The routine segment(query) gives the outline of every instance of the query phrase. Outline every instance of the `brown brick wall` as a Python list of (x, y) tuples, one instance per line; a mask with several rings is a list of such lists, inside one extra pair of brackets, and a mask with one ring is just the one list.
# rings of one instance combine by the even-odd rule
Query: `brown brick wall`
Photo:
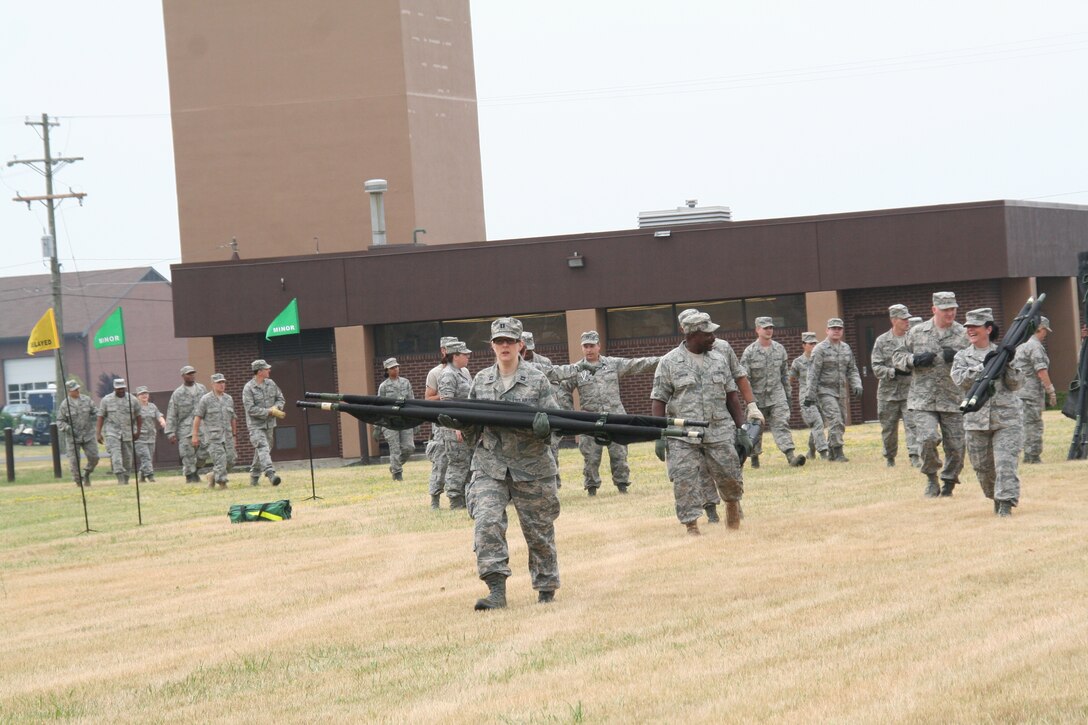
[(208, 378), (212, 372), (220, 372), (227, 377), (227, 392), (233, 397), (238, 424), (237, 429), (236, 449), (238, 455), (236, 467), (240, 469), (248, 467), (253, 455), (253, 448), (250, 443), (242, 397), (243, 386), (252, 378), (251, 362), (260, 357), (259, 335), (240, 335), (222, 336), (214, 338), (214, 350), (217, 370), (213, 371), (198, 371), (198, 381), (209, 387)]

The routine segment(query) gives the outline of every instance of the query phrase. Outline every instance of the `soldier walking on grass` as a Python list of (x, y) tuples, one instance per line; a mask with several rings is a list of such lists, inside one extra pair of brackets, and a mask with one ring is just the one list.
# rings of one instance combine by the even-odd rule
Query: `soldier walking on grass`
[[(746, 369), (755, 397), (755, 402), (764, 416), (776, 443), (791, 467), (803, 466), (807, 460), (804, 454), (794, 454), (794, 444), (789, 422), (792, 391), (789, 381), (789, 359), (784, 346), (773, 339), (774, 327), (773, 318), (766, 316), (755, 318), (756, 340), (749, 345), (741, 355), (740, 362)], [(763, 430), (753, 443), (752, 468), (758, 468), (762, 446)]]
[(818, 405), (828, 437), (831, 461), (848, 462), (843, 450), (848, 387), (849, 394), (859, 398), (862, 394), (862, 383), (853, 353), (848, 344), (843, 341), (844, 325), (841, 318), (835, 317), (828, 320), (825, 339), (816, 345), (812, 354), (812, 371), (803, 400), (806, 405)]
[(283, 409), (285, 402), (282, 392), (278, 386), (270, 377), (271, 366), (263, 358), (251, 362), (252, 377), (243, 387), (243, 407), (245, 411), (250, 440), (254, 453), (250, 469), (250, 485), (259, 486), (262, 471), (274, 487), (281, 483), (281, 479), (277, 474), (271, 458), (271, 451), (274, 445), (274, 431), (277, 421), (286, 417)]
[[(383, 434), (387, 443), (389, 455), (389, 466), (393, 481), (403, 481), (403, 464), (409, 460), (415, 449), (414, 442), (415, 427), (401, 430), (383, 428)], [(394, 358), (389, 358), (383, 361), (386, 377), (378, 387), (378, 396), (400, 399), (414, 399), (414, 393), (410, 382), (399, 375), (399, 362)], [(435, 439), (441, 439), (437, 434)]]
[(1016, 392), (1023, 402), (1023, 429), (1024, 433), (1023, 462), (1027, 464), (1041, 463), (1041, 458), (1044, 428), (1042, 414), (1048, 404), (1053, 407), (1057, 402), (1055, 387), (1049, 376), (1050, 360), (1043, 343), (1051, 330), (1048, 317), (1040, 317), (1039, 325), (1034, 335), (1017, 349), (1013, 364), (1020, 370), (1024, 378), (1023, 386)]
[(199, 483), (199, 467), (207, 462), (207, 449), (199, 446), (194, 447), (191, 441), (192, 418), (196, 403), (208, 392), (204, 385), (196, 382), (196, 368), (186, 364), (180, 370), (183, 382), (172, 394), (167, 409), (165, 433), (169, 441), (177, 444), (182, 464), (182, 471), (186, 478), (186, 483)]
[[(91, 397), (82, 395), (79, 382), (73, 379), (66, 382), (67, 396), (58, 403), (56, 411), (56, 419), (58, 430), (67, 438), (69, 466), (76, 485), (91, 486), (91, 474), (95, 469), (99, 461), (99, 454), (95, 431), (97, 409)], [(76, 451), (82, 451), (83, 467), (82, 472)]]
[(165, 428), (166, 420), (155, 404), (150, 402), (150, 390), (145, 386), (141, 386), (136, 389), (136, 397), (140, 404), (141, 432), (135, 443), (135, 449), (139, 472), (139, 480), (154, 482), (154, 455), (158, 430)]
[(227, 489), (229, 467), (233, 464), (231, 451), (233, 438), (236, 434), (236, 416), (232, 397), (225, 392), (227, 382), (225, 376), (219, 373), (211, 375), (212, 391), (203, 396), (196, 406), (193, 419), (192, 436), (195, 446), (202, 438), (213, 460), (213, 472), (208, 475), (209, 488)]
[(105, 443), (118, 484), (125, 485), (129, 483), (130, 473), (135, 470), (135, 452), (133, 448), (134, 436), (138, 437), (142, 429), (142, 423), (138, 401), (132, 396), (127, 394), (125, 379), (113, 379), (114, 392), (104, 397), (99, 403), (96, 427), (96, 438), (99, 443)]
[(790, 367), (789, 377), (798, 380), (798, 396), (801, 401), (800, 408), (802, 419), (809, 428), (808, 444), (809, 458), (815, 458), (817, 451), (822, 459), (828, 459), (829, 455), (828, 445), (818, 406), (814, 403), (807, 406), (804, 401), (804, 393), (811, 373), (812, 363), (812, 352), (818, 342), (815, 333), (811, 331), (804, 331), (802, 337), (803, 353), (793, 360)]
[(906, 336), (910, 326), (910, 313), (904, 305), (896, 304), (888, 308), (891, 328), (875, 339), (871, 357), (872, 372), (878, 380), (877, 397), (878, 418), (881, 425), (884, 458), (887, 466), (894, 467), (898, 449), (898, 430), (900, 419), (903, 423), (906, 445), (911, 463), (915, 466), (919, 465), (917, 445), (912, 421), (908, 409), (908, 399), (911, 381), (911, 372), (894, 367), (894, 356), (906, 345)]

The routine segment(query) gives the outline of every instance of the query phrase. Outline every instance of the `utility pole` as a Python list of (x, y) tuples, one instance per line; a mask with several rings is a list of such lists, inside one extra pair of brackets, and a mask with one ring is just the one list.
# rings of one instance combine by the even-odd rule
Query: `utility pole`
[[(43, 256), (50, 256), (53, 306), (58, 333), (63, 342), (64, 331), (62, 317), (62, 299), (60, 265), (57, 256), (57, 248), (55, 222), (55, 199), (75, 198), (82, 204), (85, 193), (54, 194), (53, 189), (54, 166), (60, 168), (67, 164), (82, 160), (82, 157), (52, 157), (50, 145), (50, 127), (59, 125), (58, 121), (50, 120), (48, 114), (43, 113), (40, 121), (26, 121), (25, 125), (42, 127), (41, 135), (44, 143), (44, 158), (40, 159), (14, 160), (7, 163), (8, 167), (18, 164), (25, 164), (44, 176), (46, 184), (46, 194), (42, 196), (25, 196), (18, 194), (12, 201), (26, 203), (29, 210), (31, 202), (37, 201), (46, 206), (48, 222), (48, 235), (43, 240)], [(58, 401), (66, 394), (65, 383), (63, 379), (63, 343), (60, 349), (55, 351), (55, 370), (56, 394)], [(41, 169), (35, 164), (43, 164)]]

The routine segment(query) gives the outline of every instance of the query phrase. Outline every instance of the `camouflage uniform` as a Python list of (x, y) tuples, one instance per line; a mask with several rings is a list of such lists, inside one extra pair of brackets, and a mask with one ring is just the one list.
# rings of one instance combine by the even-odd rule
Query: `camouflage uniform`
[(98, 408), (97, 417), (103, 419), (103, 434), (108, 455), (111, 460), (113, 473), (118, 476), (124, 476), (127, 483), (127, 476), (134, 471), (133, 430), (140, 415), (140, 406), (138, 400), (127, 391), (123, 398), (117, 397), (116, 392), (109, 394), (101, 399)]
[[(560, 582), (553, 524), (561, 511), (555, 483), (556, 465), (550, 451), (550, 440), (538, 438), (532, 431), (488, 426), (477, 426), (464, 430), (465, 441), (475, 449), (471, 464), (472, 478), (467, 494), (469, 512), (475, 520), (474, 541), (480, 579), (493, 574), (510, 577), (506, 506), (512, 501), (517, 512), (528, 549), (528, 558), (533, 590), (553, 591), (559, 588)], [(534, 366), (519, 360), (513, 384), (505, 390), (497, 364), (486, 368), (475, 376), (469, 395), (470, 399), (514, 401), (542, 408), (556, 408), (557, 404), (550, 384), (542, 372)]]
[[(757, 406), (765, 417), (765, 428), (769, 428), (780, 451), (787, 453), (794, 450), (793, 436), (789, 426), (790, 406), (792, 395), (789, 382), (789, 361), (785, 347), (773, 339), (765, 348), (757, 338), (743, 352), (739, 361), (746, 368)], [(762, 431), (753, 444), (752, 456), (759, 456), (762, 452)]]
[[(415, 451), (414, 440), (415, 428), (396, 430), (385, 428), (383, 434), (388, 445), (389, 455), (389, 470), (395, 477), (402, 474), (403, 463), (407, 462)], [(411, 384), (405, 377), (387, 378), (379, 385), (378, 396), (394, 398), (415, 399)]]
[(155, 404), (149, 401), (146, 405), (141, 404), (140, 415), (142, 422), (141, 432), (135, 443), (135, 451), (140, 475), (145, 477), (154, 476), (154, 455), (156, 444), (159, 418), (163, 416)]
[(735, 425), (727, 407), (727, 393), (735, 387), (734, 372), (725, 354), (715, 348), (701, 355), (693, 355), (683, 343), (661, 358), (654, 377), (651, 399), (665, 403), (667, 416), (707, 421), (709, 425), (702, 440), (683, 438), (669, 438), (667, 442), (667, 471), (673, 485), (676, 513), (681, 523), (687, 524), (697, 521), (708, 502), (707, 483), (717, 488), (716, 500), (739, 501), (744, 493), (739, 459), (735, 447)]
[(168, 436), (176, 436), (184, 476), (189, 477), (197, 473), (198, 467), (208, 460), (207, 448), (202, 444), (194, 448), (191, 442), (193, 412), (197, 403), (208, 391), (202, 383), (195, 383), (191, 386), (181, 385), (172, 393), (167, 409), (165, 433)]
[[(908, 396), (908, 409), (912, 414), (916, 431), (916, 439), (922, 463), (920, 471), (928, 477), (940, 473), (940, 478), (947, 482), (957, 482), (964, 463), (965, 440), (962, 414), (959, 407), (963, 394), (950, 375), (950, 364), (944, 362), (941, 348), (946, 347), (959, 351), (969, 346), (965, 328), (955, 320), (944, 331), (937, 327), (932, 318), (908, 330), (904, 347), (892, 355), (896, 366), (902, 370), (912, 370), (910, 390)], [(933, 365), (925, 367), (913, 367), (913, 354), (935, 352)], [(942, 442), (945, 454), (943, 471), (937, 448)]]
[(77, 449), (82, 451), (83, 473), (89, 476), (95, 469), (99, 460), (98, 445), (96, 439), (95, 428), (97, 409), (90, 397), (81, 394), (76, 400), (66, 396), (58, 403), (55, 416), (58, 429), (62, 435), (67, 432), (66, 438), (68, 446), (67, 453), (71, 472), (76, 483), (80, 483), (83, 479), (76, 456)]
[(243, 386), (243, 405), (250, 442), (254, 449), (254, 453), (250, 468), (250, 483), (254, 485), (258, 484), (262, 471), (274, 484), (277, 479), (271, 453), (274, 443), (274, 431), (278, 420), (267, 411), (272, 407), (283, 408), (285, 399), (278, 385), (269, 377), (260, 383), (255, 375)]
[[(426, 457), (433, 463), (429, 479), (429, 489), (433, 494), (445, 490), (448, 467), (448, 461), (444, 441), (448, 431), (433, 423), (431, 429), (431, 440), (426, 444), (425, 451)], [(448, 367), (444, 362), (429, 370), (426, 380), (426, 388), (437, 391), (442, 373)], [(449, 338), (450, 342), (457, 338)], [(445, 338), (442, 346), (445, 347)]]
[(1023, 403), (1023, 427), (1024, 435), (1023, 452), (1025, 461), (1032, 461), (1041, 458), (1043, 438), (1043, 426), (1042, 413), (1045, 408), (1045, 393), (1042, 382), (1037, 375), (1040, 370), (1049, 370), (1050, 362), (1046, 350), (1039, 338), (1033, 335), (1029, 339), (1017, 348), (1013, 364), (1023, 374), (1023, 385), (1016, 393)]
[[(452, 503), (463, 499), (470, 472), (470, 467), (473, 451), (463, 440), (458, 440), (456, 432), (443, 429), (445, 434), (444, 445), (447, 464), (445, 480), (445, 490)], [(466, 367), (461, 369), (450, 363), (446, 368), (438, 380), (438, 391), (441, 400), (460, 399), (468, 399), (473, 381)], [(429, 490), (432, 496), (440, 494), (443, 489), (433, 489)]]
[(801, 399), (800, 409), (803, 421), (810, 428), (809, 439), (809, 451), (818, 451), (822, 456), (828, 452), (828, 445), (819, 408), (816, 404), (804, 405), (804, 394), (811, 371), (812, 365), (812, 358), (803, 354), (795, 358), (791, 365), (789, 375), (798, 381), (798, 394)]
[[(627, 358), (602, 356), (594, 363), (583, 360), (573, 366), (582, 368), (561, 383), (560, 388), (570, 393), (577, 388), (581, 410), (602, 413), (625, 413), (620, 394), (620, 377), (651, 371), (657, 366), (660, 357)], [(579, 447), (584, 459), (583, 473), (585, 489), (595, 489), (601, 486), (600, 466), (604, 448), (589, 435), (579, 435)], [(612, 442), (608, 447), (610, 467), (614, 483), (618, 488), (630, 485), (630, 471), (627, 461), (627, 445)]]
[(877, 406), (883, 443), (883, 456), (890, 461), (894, 461), (898, 451), (898, 421), (903, 420), (906, 444), (909, 456), (913, 459), (918, 456), (918, 450), (913, 423), (907, 404), (911, 383), (911, 375), (897, 375), (894, 360), (895, 353), (903, 349), (906, 343), (906, 335), (896, 336), (893, 330), (889, 330), (877, 337), (871, 355), (871, 363), (874, 376), (878, 378), (877, 397)]
[(228, 471), (233, 462), (231, 459), (232, 423), (235, 417), (235, 410), (232, 396), (226, 393), (217, 396), (214, 391), (206, 394), (199, 400), (193, 415), (202, 419), (200, 439), (207, 447), (213, 461), (213, 482), (225, 484), (228, 480)]
[(843, 448), (847, 400), (844, 384), (849, 383), (850, 392), (857, 393), (861, 390), (861, 379), (851, 347), (844, 342), (833, 343), (826, 338), (813, 349), (810, 375), (803, 400), (816, 401), (827, 432), (828, 444), (833, 451)]
[[(1022, 444), (1023, 432), (1021, 420), (1022, 401), (1013, 392), (1021, 386), (1023, 374), (1012, 364), (1006, 366), (1003, 377), (995, 382), (995, 392), (981, 409), (963, 416), (963, 426), (966, 431), (966, 447), (984, 495), (996, 502), (1008, 502), (1012, 507), (1017, 505), (1020, 493), (1020, 481), (1018, 477), (1018, 460)], [(963, 390), (969, 389), (982, 371), (986, 354), (998, 347), (992, 342), (986, 350), (971, 346), (956, 353), (949, 376)]]

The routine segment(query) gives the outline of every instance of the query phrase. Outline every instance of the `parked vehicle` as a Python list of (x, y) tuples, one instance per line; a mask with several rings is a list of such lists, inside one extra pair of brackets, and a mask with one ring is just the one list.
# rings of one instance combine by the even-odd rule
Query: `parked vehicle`
[(13, 440), (16, 445), (48, 445), (50, 441), (50, 425), (52, 421), (49, 413), (42, 412), (32, 413), (22, 414), (18, 426), (13, 429)]

